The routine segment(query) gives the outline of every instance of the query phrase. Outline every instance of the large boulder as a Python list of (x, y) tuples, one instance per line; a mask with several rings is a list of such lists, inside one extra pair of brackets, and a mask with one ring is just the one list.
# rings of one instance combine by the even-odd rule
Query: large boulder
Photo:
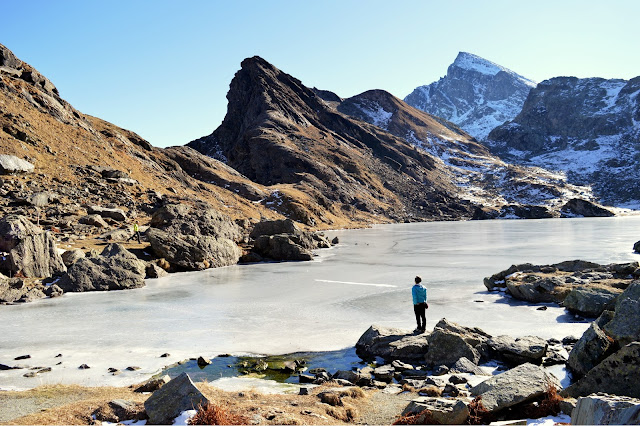
[(0, 259), (0, 272), (10, 276), (20, 273), (25, 277), (38, 277), (43, 278), (61, 274), (66, 271), (66, 267), (56, 247), (54, 238), (50, 233), (43, 230), (30, 222), (26, 217), (17, 215), (10, 215), (0, 219), (0, 252), (5, 252)]
[(461, 400), (449, 399), (430, 397), (421, 397), (411, 401), (403, 411), (401, 416), (411, 416), (420, 415), (413, 424), (443, 424), (460, 425), (465, 423), (469, 416), (469, 409), (467, 403)]
[(596, 393), (585, 397), (578, 398), (576, 405), (571, 414), (571, 425), (623, 425), (640, 424), (640, 399), (614, 395), (609, 395), (605, 393)]
[(206, 407), (210, 402), (197, 388), (187, 373), (183, 373), (172, 380), (153, 393), (144, 403), (145, 409), (149, 417), (148, 424), (159, 425), (168, 424), (172, 424), (175, 418), (185, 411), (195, 409), (199, 406)]
[(332, 245), (324, 235), (303, 230), (297, 226), (293, 220), (289, 219), (284, 220), (262, 221), (256, 224), (250, 234), (250, 238), (254, 240), (254, 244), (253, 251), (263, 257), (275, 260), (311, 260), (313, 257), (311, 250), (318, 248), (327, 248)]
[(427, 334), (417, 334), (409, 333), (403, 330), (372, 325), (359, 339), (356, 345), (356, 351), (359, 356), (364, 359), (373, 359), (380, 357), (386, 360), (398, 360), (406, 362), (413, 362), (422, 361), (429, 347)]
[(570, 311), (584, 316), (595, 317), (599, 316), (603, 311), (612, 307), (617, 297), (622, 293), (621, 289), (610, 287), (592, 287), (588, 288), (580, 287), (572, 289), (565, 298), (563, 302), (564, 307)]
[(604, 359), (610, 354), (614, 341), (604, 333), (596, 322), (592, 322), (588, 329), (586, 330), (570, 352), (567, 364), (577, 377), (582, 377), (590, 370)]
[(527, 336), (519, 338), (515, 338), (505, 335), (490, 338), (487, 343), (491, 350), (497, 353), (499, 358), (511, 364), (517, 365), (527, 363), (537, 364), (540, 365), (544, 356), (545, 356), (548, 345), (544, 339), (534, 336)]
[(102, 291), (127, 289), (143, 287), (145, 275), (146, 264), (119, 244), (109, 244), (99, 256), (78, 259), (70, 268), (57, 284), (66, 292)]
[(564, 281), (558, 277), (547, 277), (543, 278), (535, 275), (529, 275), (523, 280), (506, 280), (506, 285), (510, 293), (514, 298), (527, 301), (533, 303), (542, 303), (555, 302), (559, 301), (555, 293), (556, 287), (564, 285)]
[(278, 234), (280, 235), (260, 236), (255, 240), (253, 250), (261, 256), (276, 260), (308, 261), (313, 259), (313, 255), (311, 251), (296, 243), (292, 237), (287, 234)]
[(27, 161), (19, 158), (15, 156), (11, 155), (2, 154), (0, 157), (0, 174), (28, 173), (32, 173), (34, 169), (34, 165)]
[(603, 207), (589, 201), (581, 199), (574, 199), (576, 198), (570, 200), (561, 207), (560, 212), (563, 217), (574, 217), (578, 216), (587, 217), (608, 217), (615, 216), (615, 214), (609, 210)]
[(426, 365), (435, 366), (445, 365), (450, 367), (456, 363), (459, 359), (464, 357), (471, 361), (477, 365), (483, 355), (488, 354), (487, 341), (491, 336), (476, 328), (470, 329), (451, 322), (444, 318), (436, 324), (433, 331), (428, 338), (429, 349), (425, 357)]
[(625, 346), (605, 359), (593, 368), (581, 379), (562, 391), (562, 395), (576, 398), (598, 392), (604, 392), (617, 395), (640, 398), (640, 381), (638, 381), (638, 371), (640, 371), (640, 342), (634, 342)]
[(470, 391), (473, 396), (480, 396), (484, 408), (490, 412), (498, 411), (532, 399), (542, 395), (547, 392), (552, 388), (561, 389), (558, 379), (554, 376), (546, 372), (544, 368), (531, 364), (526, 363), (497, 375), (473, 387)]
[(640, 341), (640, 281), (635, 281), (618, 297), (615, 306), (615, 312), (613, 318), (602, 328), (606, 333), (622, 345), (635, 341)]
[(150, 243), (152, 251), (159, 257), (164, 258), (175, 268), (186, 270), (202, 270), (211, 267), (218, 267), (236, 264), (240, 258), (241, 250), (234, 242), (241, 238), (240, 228), (228, 217), (213, 209), (208, 204), (199, 203), (193, 206), (182, 204), (173, 204), (165, 206), (155, 212), (152, 217), (149, 228), (146, 233)]
[(640, 241), (639, 241), (634, 244), (633, 248), (636, 253), (640, 253)]

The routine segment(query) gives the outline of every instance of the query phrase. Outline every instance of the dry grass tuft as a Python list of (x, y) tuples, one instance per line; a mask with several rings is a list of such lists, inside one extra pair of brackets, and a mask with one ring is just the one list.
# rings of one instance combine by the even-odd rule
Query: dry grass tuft
[(493, 415), (483, 406), (482, 401), (482, 397), (478, 396), (472, 400), (468, 407), (470, 412), (467, 422), (468, 424), (473, 425), (487, 424), (491, 422)]
[(360, 388), (358, 387), (354, 387), (349, 389), (341, 391), (339, 395), (341, 396), (339, 397), (348, 397), (356, 399), (366, 397), (366, 393)]
[(244, 425), (248, 424), (247, 418), (231, 413), (216, 405), (212, 404), (209, 404), (204, 407), (201, 405), (198, 406), (196, 415), (191, 418), (187, 423), (191, 425)]
[(559, 414), (560, 410), (560, 403), (563, 399), (558, 393), (556, 388), (550, 385), (547, 390), (539, 400), (525, 406), (518, 414), (528, 418), (539, 418)]
[(417, 392), (415, 388), (412, 386), (406, 383), (402, 385), (402, 390), (403, 392), (407, 392), (416, 393)]
[(442, 394), (442, 390), (438, 387), (434, 385), (429, 385), (424, 387), (417, 390), (418, 393), (427, 395), (431, 397), (440, 397)]
[(392, 424), (397, 425), (407, 425), (430, 424), (439, 424), (433, 419), (431, 411), (426, 409), (419, 413), (400, 417)]
[(330, 406), (325, 409), (326, 413), (332, 417), (340, 421), (349, 423), (354, 421), (358, 416), (358, 410), (354, 407), (350, 405), (346, 404), (342, 407), (336, 407)]

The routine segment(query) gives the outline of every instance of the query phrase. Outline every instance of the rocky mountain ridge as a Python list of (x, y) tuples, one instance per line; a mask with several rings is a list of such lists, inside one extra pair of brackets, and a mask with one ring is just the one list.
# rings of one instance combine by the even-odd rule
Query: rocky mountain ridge
[(497, 64), (470, 53), (460, 52), (453, 63), (448, 67), (447, 74), (435, 82), (417, 88), (403, 100), (413, 107), (453, 122), (478, 140), (484, 140), (492, 129), (505, 122), (512, 119), (519, 113), (530, 90), (536, 86), (535, 82)]
[[(230, 86), (228, 112), (222, 124), (212, 134), (191, 142), (187, 146), (223, 161), (249, 178), (264, 185), (281, 184), (282, 200), (292, 205), (290, 218), (311, 225), (323, 222), (331, 224), (331, 216), (341, 211), (351, 215), (366, 215), (372, 218), (390, 218), (396, 221), (436, 219), (458, 219), (470, 216), (471, 207), (469, 203), (459, 199), (457, 190), (435, 158), (425, 152), (416, 150), (406, 141), (376, 127), (342, 114), (295, 78), (281, 71), (261, 58), (253, 57), (243, 61)], [(294, 192), (301, 192), (308, 195), (306, 209), (288, 201)]]
[(607, 204), (636, 208), (640, 207), (640, 189), (637, 184), (640, 174), (637, 164), (640, 154), (640, 77), (629, 80), (593, 78), (557, 77), (543, 82), (531, 91), (520, 113), (513, 120), (498, 127), (491, 132), (486, 143), (491, 151), (510, 161), (543, 167), (564, 172), (572, 183), (592, 186), (596, 196)]

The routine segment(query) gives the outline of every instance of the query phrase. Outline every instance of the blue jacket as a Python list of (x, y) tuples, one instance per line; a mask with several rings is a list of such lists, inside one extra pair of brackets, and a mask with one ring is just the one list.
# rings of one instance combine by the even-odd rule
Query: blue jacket
[(423, 285), (419, 284), (415, 284), (412, 288), (413, 304), (426, 303), (427, 301), (427, 291), (425, 287)]

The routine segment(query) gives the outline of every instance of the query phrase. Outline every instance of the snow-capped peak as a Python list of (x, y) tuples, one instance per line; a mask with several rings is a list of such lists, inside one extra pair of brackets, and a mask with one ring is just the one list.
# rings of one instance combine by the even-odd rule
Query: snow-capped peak
[(518, 74), (504, 67), (476, 55), (466, 52), (459, 52), (459, 53), (452, 65), (452, 66), (467, 70), (474, 71), (487, 75), (492, 76), (496, 75), (498, 72), (503, 71), (512, 75), (520, 80), (528, 86), (535, 87), (537, 83)]

